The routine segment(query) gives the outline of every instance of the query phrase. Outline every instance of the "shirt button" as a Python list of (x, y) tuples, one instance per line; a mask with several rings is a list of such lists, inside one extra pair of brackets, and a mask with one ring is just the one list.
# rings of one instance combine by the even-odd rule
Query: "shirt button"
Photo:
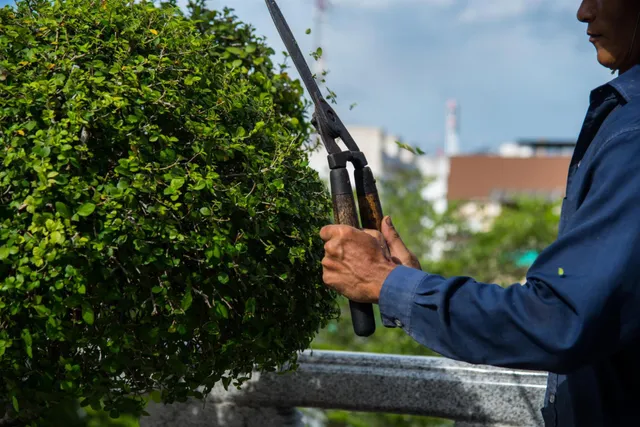
[(549, 401), (552, 405), (555, 401), (555, 394), (550, 394), (549, 399)]
[(401, 321), (399, 319), (395, 319), (395, 321), (394, 321), (396, 326), (401, 328), (402, 326), (403, 328), (403, 325)]

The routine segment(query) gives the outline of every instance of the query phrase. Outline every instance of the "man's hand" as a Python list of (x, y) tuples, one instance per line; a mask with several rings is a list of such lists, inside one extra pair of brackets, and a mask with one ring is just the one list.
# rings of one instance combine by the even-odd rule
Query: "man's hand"
[(388, 274), (398, 265), (403, 265), (411, 268), (422, 269), (418, 259), (405, 245), (392, 223), (390, 217), (385, 217), (382, 224), (382, 233), (375, 230), (359, 230), (352, 227), (341, 225), (333, 225), (324, 227), (319, 234), (325, 242), (325, 256), (322, 262), (324, 283), (354, 302), (378, 303), (381, 288)]
[(385, 279), (388, 275), (398, 265), (392, 261), (385, 240), (379, 232), (370, 230), (362, 231), (352, 227), (343, 225), (330, 225), (322, 228), (320, 236), (325, 242), (325, 256), (322, 261), (323, 269), (323, 281), (327, 285), (354, 302), (369, 303), (378, 303), (381, 289)]
[(418, 259), (405, 245), (392, 223), (391, 218), (388, 216), (384, 218), (382, 225), (382, 234), (390, 250), (391, 257), (394, 262), (408, 267), (420, 270), (422, 269)]

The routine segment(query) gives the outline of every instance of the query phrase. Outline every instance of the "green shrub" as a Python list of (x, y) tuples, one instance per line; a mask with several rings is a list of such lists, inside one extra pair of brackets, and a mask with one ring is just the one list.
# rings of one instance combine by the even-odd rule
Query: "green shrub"
[(83, 404), (117, 414), (142, 410), (137, 396), (156, 390), (151, 396), (169, 403), (200, 395), (195, 388), (239, 381), (253, 368), (271, 370), (296, 361), (296, 352), (306, 348), (317, 331), (336, 313), (334, 295), (321, 284), (322, 241), (316, 235), (329, 218), (330, 206), (324, 185), (307, 163), (303, 143), (310, 134), (301, 87), (270, 62), (271, 49), (228, 11), (208, 15), (207, 31), (172, 8), (160, 8), (146, 2), (69, 0), (31, 1), (0, 9), (0, 346), (1, 400), (18, 412), (20, 420), (35, 420), (44, 409), (72, 397), (83, 397)]

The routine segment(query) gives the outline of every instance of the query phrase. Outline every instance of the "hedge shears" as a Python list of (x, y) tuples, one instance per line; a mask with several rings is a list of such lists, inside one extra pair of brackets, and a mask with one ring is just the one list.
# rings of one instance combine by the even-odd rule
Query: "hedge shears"
[[(354, 168), (354, 175), (362, 228), (380, 231), (383, 217), (381, 205), (374, 177), (365, 157), (336, 113), (324, 98), (282, 13), (274, 0), (265, 0), (271, 16), (289, 54), (315, 106), (311, 122), (317, 131), (328, 154), (328, 161), (330, 169), (330, 183), (335, 223), (360, 228), (352, 187), (346, 163), (351, 162)], [(349, 301), (353, 327), (356, 335), (365, 337), (374, 334), (376, 326), (372, 304), (366, 304)], [(346, 145), (347, 149), (343, 151), (336, 142), (338, 138)]]

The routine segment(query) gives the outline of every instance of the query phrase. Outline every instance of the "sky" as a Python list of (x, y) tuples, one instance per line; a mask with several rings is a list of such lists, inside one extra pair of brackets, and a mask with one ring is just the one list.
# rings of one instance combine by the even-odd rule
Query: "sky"
[[(327, 87), (336, 93), (338, 104), (333, 107), (347, 125), (377, 126), (412, 145), (433, 153), (443, 147), (446, 100), (455, 97), (460, 107), (460, 147), (463, 152), (494, 149), (501, 143), (525, 138), (576, 139), (588, 106), (589, 91), (615, 77), (596, 62), (595, 48), (587, 41), (586, 25), (577, 21), (576, 14), (581, 0), (325, 0), (329, 3), (322, 30), (322, 45), (327, 77)], [(251, 24), (278, 53), (277, 62), (281, 60), (284, 48), (263, 0), (209, 0), (210, 8), (231, 7), (241, 21)], [(310, 65), (316, 61), (309, 54), (314, 48), (314, 0), (277, 0)], [(291, 64), (290, 75), (298, 76)], [(304, 34), (309, 27), (313, 34)], [(0, 0), (0, 5), (10, 2)]]

